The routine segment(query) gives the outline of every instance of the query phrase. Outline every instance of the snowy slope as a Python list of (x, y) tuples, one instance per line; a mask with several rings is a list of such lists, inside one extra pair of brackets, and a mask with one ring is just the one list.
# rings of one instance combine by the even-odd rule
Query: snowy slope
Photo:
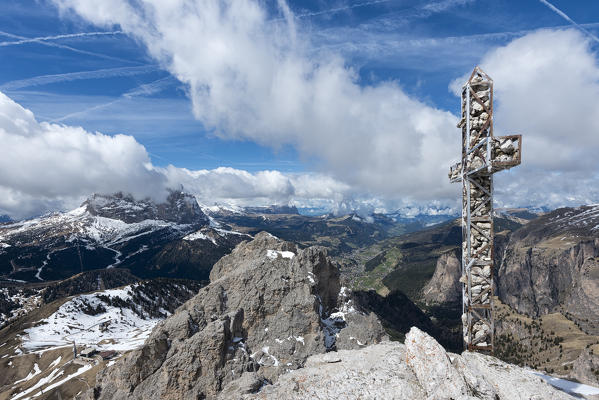
[[(53, 301), (42, 305), (15, 324), (1, 331), (0, 340), (0, 392), (0, 399), (9, 398), (27, 399), (44, 397), (60, 386), (63, 398), (74, 398), (77, 393), (88, 388), (99, 371), (114, 365), (114, 360), (120, 358), (125, 353), (141, 346), (156, 324), (163, 320), (199, 291), (204, 284), (190, 280), (158, 278), (153, 280), (142, 281), (117, 288), (72, 296), (59, 303)], [(92, 348), (101, 351), (110, 351), (111, 360), (104, 360), (98, 355), (73, 360), (73, 344), (75, 342), (79, 355), (84, 348)], [(102, 276), (114, 275), (119, 270), (103, 271)], [(38, 296), (44, 298), (48, 294), (41, 290)]]
[[(164, 318), (152, 317), (140, 307), (136, 306), (132, 301), (131, 285), (121, 289), (113, 289), (86, 295), (79, 295), (63, 304), (58, 310), (47, 318), (39, 322), (35, 327), (27, 329), (22, 337), (22, 346), (24, 350), (29, 351), (50, 347), (68, 345), (74, 342), (78, 345), (92, 346), (98, 349), (124, 351), (134, 349), (142, 345), (156, 324), (171, 313), (164, 311)], [(130, 303), (133, 309), (123, 308), (117, 304)]]
[(539, 372), (534, 371), (533, 374), (540, 377), (551, 385), (570, 394), (574, 395), (585, 396), (599, 396), (599, 388), (592, 386), (579, 383), (546, 375)]
[(127, 351), (141, 346), (155, 325), (168, 316), (180, 305), (195, 294), (201, 285), (199, 283), (176, 280), (162, 280), (137, 283), (123, 287), (74, 296), (67, 301), (48, 317), (35, 323), (33, 327), (26, 329), (20, 334), (21, 350), (26, 353), (40, 349), (70, 345), (74, 342), (79, 346), (84, 345), (103, 350)]

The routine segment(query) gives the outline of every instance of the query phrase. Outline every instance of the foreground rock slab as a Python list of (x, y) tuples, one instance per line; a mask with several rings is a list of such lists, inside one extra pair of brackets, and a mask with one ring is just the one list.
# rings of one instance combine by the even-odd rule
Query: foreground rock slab
[(360, 350), (346, 351), (316, 355), (308, 358), (305, 368), (293, 371), (280, 377), (276, 384), (264, 386), (258, 394), (239, 394), (227, 398), (254, 399), (317, 399), (326, 400), (357, 399), (464, 400), (470, 399), (501, 400), (550, 400), (573, 399), (575, 398), (552, 387), (539, 377), (522, 368), (504, 363), (492, 357), (476, 353), (465, 353), (461, 355), (447, 353), (433, 338), (416, 328), (412, 328), (406, 339), (406, 345), (395, 342), (386, 342), (369, 346)]
[(244, 399), (288, 399), (292, 400), (309, 399), (425, 399), (427, 396), (414, 373), (405, 362), (406, 353), (405, 346), (397, 342), (386, 342), (359, 350), (344, 350), (336, 352), (332, 358), (332, 353), (316, 355), (309, 358), (305, 368), (283, 375), (275, 385), (264, 387), (259, 393), (242, 397)]

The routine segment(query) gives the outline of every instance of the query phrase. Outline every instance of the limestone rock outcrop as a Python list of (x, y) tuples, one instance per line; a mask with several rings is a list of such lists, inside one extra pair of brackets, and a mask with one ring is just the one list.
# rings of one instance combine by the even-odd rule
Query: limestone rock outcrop
[(340, 285), (338, 268), (333, 265), (323, 249), (314, 247), (301, 250), (266, 233), (259, 233), (252, 242), (243, 242), (215, 265), (210, 275), (211, 283), (155, 328), (142, 348), (129, 354), (99, 375), (96, 387), (87, 393), (87, 398), (108, 399), (179, 399), (216, 398), (223, 389), (228, 393), (253, 392), (265, 384), (275, 382), (281, 374), (304, 366), (306, 359), (311, 355), (342, 348), (360, 348), (380, 341), (386, 337), (380, 322), (372, 315), (362, 314), (353, 307), (349, 292)]
[(599, 354), (595, 354), (592, 349), (588, 348), (584, 350), (574, 362), (572, 366), (572, 376), (578, 380), (595, 386), (599, 386)]
[(440, 304), (447, 306), (460, 306), (462, 299), (462, 292), (459, 280), (461, 276), (461, 257), (457, 254), (458, 250), (451, 250), (442, 254), (437, 261), (436, 267), (433, 276), (422, 290), (423, 298), (427, 305)]
[(433, 338), (414, 327), (407, 335), (405, 345), (395, 342), (386, 342), (369, 346), (357, 351), (341, 351), (313, 356), (308, 359), (304, 368), (282, 375), (274, 385), (266, 385), (256, 394), (229, 393), (236, 399), (287, 399), (291, 400), (316, 399), (326, 400), (357, 399), (463, 400), (470, 399), (507, 400), (550, 400), (575, 399), (569, 395), (554, 388), (529, 371), (500, 361), (495, 358), (477, 353), (465, 353), (461, 355), (447, 353)]

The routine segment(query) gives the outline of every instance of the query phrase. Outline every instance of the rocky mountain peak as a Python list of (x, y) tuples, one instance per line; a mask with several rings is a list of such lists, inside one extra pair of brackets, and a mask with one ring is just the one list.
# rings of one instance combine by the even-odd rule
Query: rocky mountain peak
[(216, 263), (210, 276), (211, 282), (174, 314), (156, 327), (142, 348), (129, 354), (118, 363), (99, 376), (98, 386), (91, 392), (100, 399), (173, 398), (213, 398), (232, 391), (255, 391), (264, 384), (276, 381), (280, 375), (303, 366), (308, 356), (338, 349), (358, 348), (382, 341), (386, 336), (381, 325), (373, 314), (362, 313), (355, 309), (348, 291), (340, 286), (338, 269), (328, 257), (325, 250), (315, 247), (300, 250), (290, 243), (282, 241), (267, 233), (259, 233), (253, 241), (240, 243), (232, 252)]
[(208, 224), (208, 218), (201, 209), (196, 200), (192, 195), (179, 191), (170, 191), (165, 202), (156, 204), (152, 199), (136, 200), (130, 195), (121, 192), (109, 195), (99, 194), (95, 194), (88, 198), (82, 205), (91, 215), (120, 220), (127, 223), (134, 223), (146, 220), (160, 220), (182, 224), (189, 224), (201, 226)]
[(435, 271), (432, 277), (422, 290), (423, 300), (427, 305), (442, 304), (445, 306), (459, 306), (461, 302), (462, 293), (459, 281), (461, 274), (461, 256), (458, 249), (452, 249), (441, 254), (437, 261)]

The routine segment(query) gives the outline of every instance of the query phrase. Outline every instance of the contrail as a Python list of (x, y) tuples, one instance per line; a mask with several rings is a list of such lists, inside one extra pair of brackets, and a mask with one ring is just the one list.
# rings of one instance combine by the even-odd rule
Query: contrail
[(550, 3), (546, 0), (540, 0), (541, 3), (545, 5), (554, 12), (563, 18), (577, 28), (586, 34), (590, 37), (595, 41), (599, 43), (599, 38), (595, 35), (577, 23), (573, 20), (566, 14)]
[(95, 36), (114, 35), (123, 34), (123, 31), (113, 31), (109, 32), (85, 32), (79, 33), (50, 36), (39, 37), (33, 38), (27, 38), (19, 40), (11, 41), (0, 42), (0, 47), (10, 46), (23, 44), (42, 41), (48, 41), (65, 39), (72, 38), (84, 37)]
[(467, 4), (472, 2), (476, 0), (442, 0), (444, 1), (430, 3), (423, 6), (422, 9), (432, 12), (440, 12), (455, 6)]
[(331, 13), (335, 13), (352, 9), (362, 7), (384, 3), (392, 1), (393, 0), (375, 0), (373, 1), (365, 2), (342, 7), (335, 8), (314, 12), (296, 15), (293, 17), (298, 18), (303, 18), (316, 16)]
[(59, 118), (48, 121), (52, 123), (59, 122), (86, 114), (89, 112), (107, 107), (126, 99), (130, 99), (134, 97), (144, 95), (148, 96), (159, 92), (171, 84), (172, 76), (168, 76), (152, 82), (140, 85), (130, 90), (123, 94), (118, 98), (109, 102), (93, 106), (83, 110), (71, 113)]
[[(394, 0), (374, 0), (372, 1), (364, 2), (341, 7), (333, 8), (325, 10), (301, 14), (295, 15), (294, 18), (298, 19), (340, 12), (357, 8), (369, 6), (384, 3), (391, 2)], [(429, 12), (440, 12), (457, 5), (466, 4), (477, 0), (443, 0), (445, 1), (433, 2), (424, 5), (419, 9)], [(273, 21), (283, 20), (284, 18), (273, 19)]]
[(30, 40), (33, 42), (51, 47), (54, 47), (72, 51), (81, 54), (113, 60), (123, 62), (136, 64), (140, 64), (140, 62), (128, 60), (99, 53), (92, 52), (78, 49), (68, 46), (52, 42), (52, 41), (41, 40), (36, 38), (28, 38), (2, 31), (0, 31), (0, 35), (20, 40)]
[[(345, 36), (343, 41), (336, 41), (332, 44), (327, 44), (312, 48), (311, 52), (316, 52), (331, 49), (340, 49), (344, 51), (362, 53), (380, 53), (384, 51), (394, 51), (396, 54), (404, 48), (415, 48), (439, 46), (445, 46), (452, 43), (473, 42), (491, 40), (500, 40), (521, 37), (542, 28), (546, 28), (557, 29), (570, 27), (572, 25), (560, 25), (558, 26), (544, 27), (515, 31), (508, 31), (489, 33), (455, 36), (451, 36), (416, 39), (398, 39), (393, 35), (377, 35), (370, 37), (364, 36), (365, 42), (360, 42), (353, 39), (358, 33), (350, 32), (345, 32)], [(579, 25), (585, 28), (599, 28), (599, 23), (587, 23)], [(324, 39), (319, 41), (324, 43), (331, 42), (326, 35)]]
[(143, 95), (148, 96), (153, 94), (158, 93), (171, 84), (171, 82), (168, 82), (175, 78), (169, 74), (169, 76), (162, 78), (152, 82), (140, 85), (137, 87), (130, 90), (122, 95), (123, 98), (130, 98)]
[(13, 81), (0, 85), (0, 88), (4, 90), (12, 90), (35, 86), (43, 85), (60, 82), (65, 82), (77, 80), (95, 79), (99, 79), (111, 77), (130, 76), (151, 73), (159, 70), (158, 66), (152, 65), (147, 65), (136, 67), (125, 67), (102, 69), (90, 71), (84, 71), (58, 74), (44, 75), (26, 79)]

